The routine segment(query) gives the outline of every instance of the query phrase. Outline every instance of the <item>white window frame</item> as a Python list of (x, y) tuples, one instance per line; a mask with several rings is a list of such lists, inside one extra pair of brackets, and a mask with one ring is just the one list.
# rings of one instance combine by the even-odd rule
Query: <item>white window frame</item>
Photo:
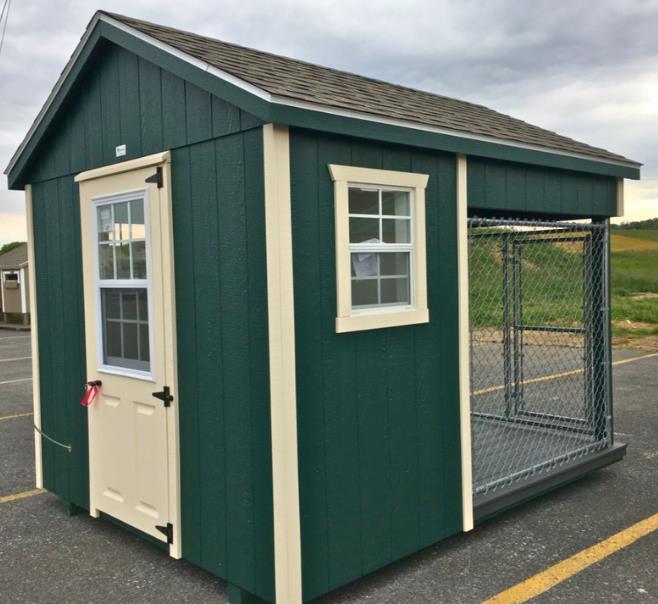
[[(97, 359), (99, 373), (103, 373), (153, 381), (154, 338), (153, 325), (153, 300), (152, 291), (150, 217), (148, 190), (144, 188), (132, 190), (110, 195), (95, 197), (91, 199), (92, 207), (91, 215), (94, 250), (93, 254), (96, 297)], [(104, 344), (101, 290), (110, 288), (122, 289), (127, 288), (145, 288), (147, 293), (149, 344), (149, 371), (134, 369), (112, 365), (107, 365), (104, 361)], [(144, 225), (145, 231), (146, 279), (101, 279), (100, 274), (99, 256), (98, 207), (142, 198), (144, 207)]]
[[(337, 314), (336, 319), (336, 332), (339, 333), (417, 324), (430, 322), (427, 301), (425, 198), (425, 190), (430, 175), (424, 174), (384, 170), (329, 164), (328, 168), (334, 185)], [(351, 298), (351, 248), (349, 240), (349, 190), (350, 186), (388, 190), (410, 190), (411, 218), (412, 230), (411, 234), (412, 250), (410, 256), (410, 304), (353, 309)], [(399, 251), (400, 246), (388, 244), (386, 251)], [(404, 244), (404, 251), (408, 251), (408, 245)]]

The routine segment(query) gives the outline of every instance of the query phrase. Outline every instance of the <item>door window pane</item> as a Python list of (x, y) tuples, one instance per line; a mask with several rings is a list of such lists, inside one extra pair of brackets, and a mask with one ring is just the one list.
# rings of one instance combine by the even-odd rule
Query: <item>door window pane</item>
[(146, 266), (145, 241), (133, 242), (131, 243), (132, 249), (132, 274), (134, 279), (146, 279)]
[(148, 308), (148, 291), (144, 288), (101, 288), (101, 315), (103, 327), (103, 364), (110, 366), (146, 371), (150, 370)]
[(143, 199), (135, 200), (130, 202), (131, 235), (130, 236), (132, 240), (141, 239), (145, 239), (145, 233), (144, 210)]
[(135, 199), (128, 201), (98, 205), (97, 210), (99, 273), (100, 279), (138, 279), (143, 280), (147, 279), (146, 241), (144, 206), (144, 199)]
[(101, 279), (114, 279), (114, 249), (112, 244), (101, 244), (98, 246), (99, 256), (99, 274)]
[(119, 203), (113, 204), (114, 216), (114, 238), (117, 242), (130, 239), (129, 232), (128, 201)]
[(130, 245), (127, 241), (126, 243), (119, 243), (115, 245), (116, 261), (116, 279), (131, 279), (130, 262)]

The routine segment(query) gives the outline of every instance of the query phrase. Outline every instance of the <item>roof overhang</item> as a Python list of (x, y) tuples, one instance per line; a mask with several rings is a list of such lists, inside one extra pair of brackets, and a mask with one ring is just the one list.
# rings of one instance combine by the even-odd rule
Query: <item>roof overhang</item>
[(101, 12), (97, 12), (91, 20), (74, 52), (41, 110), (6, 168), (10, 188), (24, 188), (23, 174), (33, 153), (80, 75), (85, 64), (98, 44), (105, 39), (126, 49), (254, 115), (265, 122), (283, 123), (291, 126), (445, 151), (624, 178), (639, 179), (641, 164), (631, 161), (614, 161), (587, 155), (568, 152), (429, 126), (410, 121), (396, 120), (362, 112), (355, 112), (270, 94), (266, 91), (139, 31)]

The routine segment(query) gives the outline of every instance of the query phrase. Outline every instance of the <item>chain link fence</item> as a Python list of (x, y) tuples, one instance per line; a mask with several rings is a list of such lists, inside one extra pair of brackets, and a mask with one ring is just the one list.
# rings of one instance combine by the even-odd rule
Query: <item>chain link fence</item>
[(469, 223), (470, 318), (471, 322), (471, 397), (474, 487), (475, 496), (489, 494), (577, 460), (609, 445), (611, 441), (609, 380), (608, 259), (608, 225), (471, 218)]

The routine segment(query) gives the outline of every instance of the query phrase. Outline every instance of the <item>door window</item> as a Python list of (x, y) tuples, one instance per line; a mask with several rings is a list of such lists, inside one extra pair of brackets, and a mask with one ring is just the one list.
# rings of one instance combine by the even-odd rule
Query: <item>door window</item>
[(150, 293), (147, 254), (148, 241), (145, 221), (144, 196), (101, 202), (96, 207), (98, 262), (97, 266), (99, 303), (100, 307), (101, 365), (107, 368), (117, 368), (146, 373), (150, 372), (150, 352), (149, 301)]

